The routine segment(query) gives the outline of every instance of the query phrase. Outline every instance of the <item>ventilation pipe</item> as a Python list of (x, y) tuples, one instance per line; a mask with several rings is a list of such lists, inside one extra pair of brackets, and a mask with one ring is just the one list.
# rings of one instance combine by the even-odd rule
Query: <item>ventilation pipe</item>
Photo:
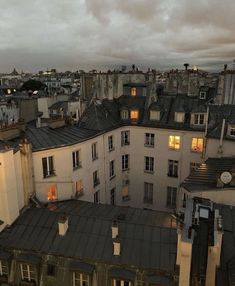
[(64, 214), (65, 215), (61, 215), (59, 218), (58, 222), (59, 234), (60, 236), (64, 236), (66, 233), (68, 229), (68, 217)]

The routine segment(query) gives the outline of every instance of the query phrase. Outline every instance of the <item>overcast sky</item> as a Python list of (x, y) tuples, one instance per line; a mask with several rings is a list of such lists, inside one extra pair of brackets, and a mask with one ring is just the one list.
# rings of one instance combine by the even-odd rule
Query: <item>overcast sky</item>
[(57, 68), (58, 70), (97, 69), (115, 68), (135, 63), (139, 67), (163, 68), (180, 67), (186, 62), (204, 69), (222, 69), (224, 63), (231, 63), (235, 57), (235, 0), (229, 0), (81, 0), (0, 0), (1, 13), (0, 20), (0, 72), (9, 72), (15, 67), (18, 71), (22, 70), (32, 72), (49, 68)]

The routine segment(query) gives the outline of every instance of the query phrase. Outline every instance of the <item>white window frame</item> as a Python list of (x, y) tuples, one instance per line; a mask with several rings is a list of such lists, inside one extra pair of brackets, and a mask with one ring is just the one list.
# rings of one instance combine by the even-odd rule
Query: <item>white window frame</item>
[(153, 133), (145, 133), (145, 146), (148, 147), (154, 147), (155, 143), (155, 134)]
[(230, 136), (235, 136), (235, 127), (230, 127), (230, 134), (229, 132)]
[[(202, 153), (203, 151), (204, 139), (201, 137), (193, 137), (191, 141), (191, 151), (194, 152)], [(202, 150), (198, 150), (199, 139), (200, 140), (202, 140)], [(196, 138), (196, 148), (193, 148), (193, 145), (192, 147), (193, 143), (193, 139), (194, 141)]]
[[(87, 282), (87, 286), (90, 286), (90, 276), (88, 274), (84, 273), (76, 272), (74, 271), (72, 274), (73, 280), (72, 278), (73, 282), (73, 286), (82, 286), (84, 285), (83, 282)], [(79, 278), (76, 277), (76, 275), (79, 275)]]
[(0, 276), (6, 275), (7, 277), (8, 275), (8, 270), (7, 261), (5, 260), (0, 260)]
[(144, 203), (153, 204), (153, 183), (144, 182)]
[[(168, 148), (172, 150), (180, 150), (181, 146), (181, 137), (178, 135), (169, 135), (168, 142)], [(173, 145), (170, 145), (170, 140), (173, 139)], [(176, 140), (178, 140), (179, 138), (179, 144), (176, 144)], [(179, 145), (179, 148), (175, 147), (178, 145)]]
[(129, 154), (126, 154), (122, 155), (122, 171), (128, 170), (129, 168)]
[(113, 135), (109, 135), (111, 136), (108, 136), (108, 149), (109, 151), (113, 151), (114, 149), (113, 139)]
[(174, 121), (179, 123), (183, 123), (185, 119), (185, 113), (183, 112), (175, 112), (175, 120)]
[(154, 171), (154, 157), (145, 156), (145, 172), (149, 172), (153, 173)]
[[(43, 157), (42, 160), (43, 174), (43, 178), (47, 178), (48, 177), (53, 176), (55, 175), (54, 166), (54, 156), (49, 156), (47, 157)], [(46, 168), (45, 171), (46, 171), (44, 174), (44, 161), (45, 163)]]
[(115, 165), (114, 160), (113, 160), (109, 162), (109, 177), (110, 179), (114, 177), (115, 175)]
[(121, 131), (121, 146), (129, 145), (130, 143), (130, 131), (128, 130), (124, 130), (126, 131)]
[(179, 173), (179, 161), (177, 160), (173, 160), (169, 159), (168, 162), (168, 175), (169, 177), (173, 177), (177, 178)]
[(150, 120), (155, 121), (159, 121), (160, 119), (160, 111), (154, 110), (150, 110)]
[[(167, 185), (167, 189), (166, 206), (168, 208), (174, 208), (176, 207), (177, 197), (177, 189), (176, 187), (168, 186)], [(174, 200), (175, 198), (175, 202)]]
[[(21, 280), (34, 281), (36, 281), (36, 274), (35, 267), (32, 265), (24, 263), (21, 263), (20, 266), (21, 276)], [(23, 268), (26, 267), (26, 269)], [(25, 274), (26, 272), (26, 276)]]
[(118, 281), (122, 282), (120, 284), (120, 286), (124, 286), (124, 282), (128, 282), (128, 286), (132, 286), (133, 285), (131, 281), (120, 279), (112, 279), (112, 286), (117, 286), (117, 281)]
[(92, 147), (91, 145), (92, 151), (92, 159), (93, 161), (97, 159), (98, 159), (98, 144), (99, 143), (96, 142), (92, 143)]
[(124, 120), (128, 120), (129, 118), (129, 111), (127, 110), (122, 110), (121, 113), (121, 119)]
[(77, 150), (72, 152), (73, 168), (74, 170), (79, 168), (81, 167), (80, 154), (80, 150)]
[(201, 126), (205, 124), (205, 119), (206, 117), (204, 113), (194, 113), (193, 116), (193, 125), (197, 125)]
[(200, 99), (206, 99), (206, 92), (204, 91), (200, 91), (199, 96)]

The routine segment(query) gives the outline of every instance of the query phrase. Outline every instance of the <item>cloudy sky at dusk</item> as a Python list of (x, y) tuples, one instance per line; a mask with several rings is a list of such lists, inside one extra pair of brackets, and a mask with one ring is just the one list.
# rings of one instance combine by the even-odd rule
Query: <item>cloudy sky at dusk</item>
[(221, 69), (224, 63), (231, 63), (235, 57), (235, 0), (229, 0), (136, 0), (11, 0), (0, 0), (1, 7), (0, 28), (0, 72), (10, 72), (15, 66), (17, 70), (33, 71), (44, 70), (48, 68), (56, 68), (60, 70), (71, 70), (95, 68), (99, 69), (114, 68), (135, 63), (138, 67), (164, 68), (181, 67), (185, 61), (206, 69)]

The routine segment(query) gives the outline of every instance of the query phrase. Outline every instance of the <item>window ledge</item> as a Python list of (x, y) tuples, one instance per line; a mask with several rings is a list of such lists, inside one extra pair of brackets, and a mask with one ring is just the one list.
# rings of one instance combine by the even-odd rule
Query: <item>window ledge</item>
[(114, 146), (113, 148), (109, 149), (109, 152), (111, 152), (115, 150)]
[(178, 175), (168, 174), (166, 175), (169, 177), (178, 178)]
[(125, 168), (127, 169), (122, 169), (122, 173), (123, 172), (129, 171), (129, 168)]
[(113, 176), (109, 177), (110, 181), (116, 177), (115, 173)]
[(145, 147), (154, 148), (156, 146), (149, 144), (144, 144)]
[(130, 142), (126, 142), (128, 143), (122, 143), (121, 146), (129, 146), (130, 144)]
[(52, 178), (50, 177), (55, 177), (57, 175), (54, 173), (49, 175), (45, 175), (44, 174), (43, 179)]
[(95, 187), (99, 185), (100, 183), (100, 181), (97, 181), (93, 183), (94, 188)]
[(82, 166), (81, 164), (77, 165), (79, 166), (73, 167), (73, 171), (75, 171), (83, 167)]
[(150, 174), (154, 174), (154, 171), (146, 170), (144, 170), (144, 172)]
[(194, 153), (202, 153), (204, 151), (196, 150), (192, 150), (191, 148), (191, 152)]

